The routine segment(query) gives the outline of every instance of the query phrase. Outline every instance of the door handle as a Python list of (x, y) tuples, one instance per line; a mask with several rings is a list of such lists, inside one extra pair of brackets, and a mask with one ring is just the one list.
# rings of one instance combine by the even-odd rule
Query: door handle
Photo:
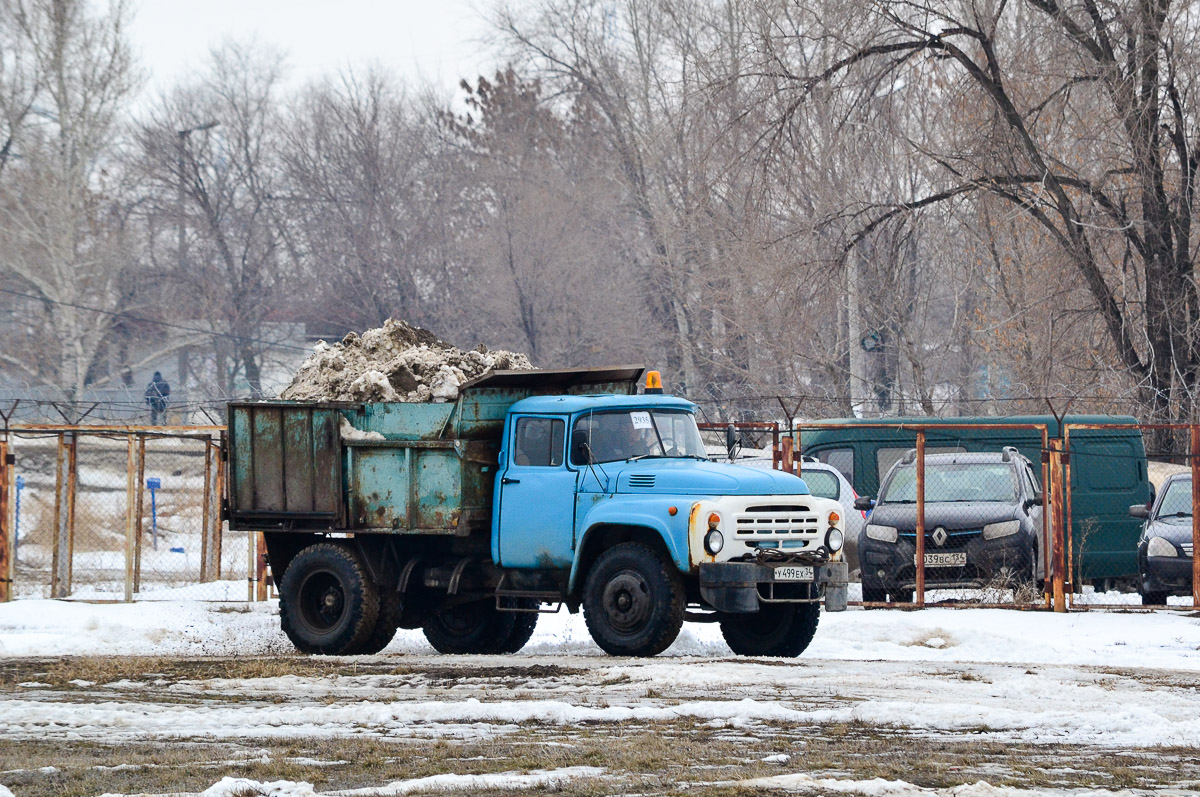
[(513, 484), (520, 483), (520, 480), (507, 477), (502, 477), (501, 481), (502, 485)]

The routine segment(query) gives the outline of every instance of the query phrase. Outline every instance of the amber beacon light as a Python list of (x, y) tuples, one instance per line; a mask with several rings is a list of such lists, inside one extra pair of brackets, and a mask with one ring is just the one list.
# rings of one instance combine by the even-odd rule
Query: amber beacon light
[(645, 394), (662, 394), (663, 390), (661, 376), (660, 372), (656, 371), (649, 371), (646, 376), (645, 389)]

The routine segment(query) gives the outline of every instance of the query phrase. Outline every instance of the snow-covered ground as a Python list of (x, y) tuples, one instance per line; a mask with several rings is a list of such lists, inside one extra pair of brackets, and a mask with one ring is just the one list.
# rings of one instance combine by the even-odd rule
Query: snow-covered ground
[[(401, 631), (382, 655), (361, 660), (398, 666), (388, 670), (174, 681), (147, 679), (49, 684), (30, 679), (0, 695), (0, 726), (9, 740), (96, 740), (106, 744), (171, 739), (303, 739), (365, 735), (401, 741), (501, 739), (533, 724), (551, 729), (684, 721), (748, 732), (779, 724), (804, 727), (848, 723), (939, 740), (986, 740), (1012, 744), (1096, 746), (1114, 751), (1163, 747), (1200, 747), (1200, 618), (1179, 612), (1083, 612), (1070, 614), (937, 608), (918, 611), (852, 611), (823, 615), (815, 641), (799, 660), (739, 659), (731, 656), (715, 625), (689, 624), (668, 652), (649, 661), (606, 657), (591, 641), (580, 615), (544, 615), (528, 647), (515, 656), (444, 657), (436, 654), (418, 631)], [(25, 599), (0, 606), (0, 659), (76, 656), (254, 656), (313, 661), (294, 654), (278, 627), (277, 605), (174, 602), (102, 605)], [(822, 793), (841, 792), (889, 795), (946, 793), (961, 797), (1019, 797), (1021, 792), (972, 783), (939, 792), (902, 782), (816, 777), (795, 766), (789, 772), (739, 788)], [(450, 789), (550, 790), (572, 780), (599, 776), (587, 767), (506, 772), (477, 782), (465, 775), (397, 782), (350, 794), (402, 794)], [(217, 776), (206, 795), (323, 793), (292, 782), (266, 785)], [(515, 686), (484, 673), (512, 667), (556, 669), (552, 676), (520, 678)], [(420, 673), (457, 668), (445, 688)]]

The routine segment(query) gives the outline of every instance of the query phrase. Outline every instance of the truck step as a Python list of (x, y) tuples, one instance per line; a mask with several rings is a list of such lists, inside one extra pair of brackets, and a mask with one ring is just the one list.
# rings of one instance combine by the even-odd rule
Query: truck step
[[(496, 590), (495, 595), (496, 608), (498, 611), (532, 613), (544, 613), (549, 614), (558, 613), (563, 605), (563, 596), (556, 591), (520, 590)], [(511, 605), (504, 605), (504, 598), (518, 598), (533, 599), (539, 602), (536, 609), (521, 608)], [(542, 603), (554, 604), (552, 608), (545, 609), (541, 607)]]

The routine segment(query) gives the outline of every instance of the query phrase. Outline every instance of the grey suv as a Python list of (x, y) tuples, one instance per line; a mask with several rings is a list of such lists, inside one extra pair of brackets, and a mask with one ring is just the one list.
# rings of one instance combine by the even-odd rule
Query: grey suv
[[(951, 453), (925, 456), (925, 584), (931, 588), (983, 587), (1001, 577), (1012, 585), (1037, 583), (1041, 579), (1040, 556), (1043, 500), (1032, 464), (1013, 447), (994, 453)], [(863, 602), (912, 601), (916, 577), (916, 453), (913, 449), (890, 469), (883, 482), (878, 501), (860, 497), (856, 507), (873, 510), (859, 543)]]

